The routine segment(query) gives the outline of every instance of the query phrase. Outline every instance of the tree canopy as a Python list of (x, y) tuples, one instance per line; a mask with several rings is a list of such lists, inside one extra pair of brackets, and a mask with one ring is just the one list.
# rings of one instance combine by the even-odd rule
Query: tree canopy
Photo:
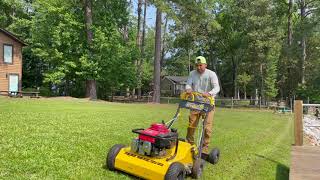
[[(158, 82), (153, 83), (154, 77), (169, 75), (187, 76), (193, 67), (193, 60), (196, 56), (201, 55), (207, 58), (208, 68), (216, 72), (219, 78), (222, 89), (220, 96), (240, 98), (254, 97), (257, 91), (263, 100), (284, 99), (293, 96), (304, 99), (308, 98), (312, 101), (320, 101), (320, 2), (311, 0), (219, 0), (186, 1), (182, 0), (141, 0), (137, 1), (121, 0), (114, 1), (104, 0), (97, 1), (87, 0), (0, 0), (0, 27), (9, 30), (25, 41), (29, 45), (23, 49), (23, 88), (40, 88), (43, 94), (50, 95), (68, 95), (78, 97), (86, 97), (87, 80), (96, 80), (97, 98), (106, 99), (111, 95), (124, 95), (130, 90), (138, 88), (138, 94), (148, 94)], [(156, 9), (162, 12), (162, 19), (158, 19), (158, 25), (145, 25), (150, 17), (155, 18), (157, 13), (148, 13), (151, 9)], [(92, 25), (88, 26), (85, 2), (89, 2), (92, 14)], [(153, 74), (154, 67), (160, 68), (160, 73)], [(88, 42), (88, 32), (92, 33), (92, 41)], [(160, 66), (153, 66), (160, 61)], [(155, 32), (160, 32), (157, 37)]]

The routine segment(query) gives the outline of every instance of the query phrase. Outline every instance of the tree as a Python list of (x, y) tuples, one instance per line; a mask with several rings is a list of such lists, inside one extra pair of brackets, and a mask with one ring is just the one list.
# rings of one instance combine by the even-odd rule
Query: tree
[[(138, 93), (137, 98), (140, 99), (141, 97), (141, 90), (142, 82), (141, 78), (142, 66), (142, 33), (141, 26), (142, 22), (146, 20), (144, 18), (143, 21), (141, 21), (142, 13), (142, 8), (143, 2), (142, 0), (138, 0), (138, 14), (137, 31), (137, 46), (139, 50), (140, 55), (139, 56), (136, 64), (137, 68), (137, 91), (138, 89), (137, 95)], [(133, 90), (133, 95), (135, 94)], [(146, 4), (145, 5), (146, 7)]]
[(29, 19), (30, 17), (29, 11), (31, 10), (31, 6), (28, 0), (13, 1), (11, 0), (1, 0), (0, 3), (0, 28), (7, 28), (11, 25), (17, 23), (16, 21), (22, 20), (25, 19)]
[[(147, 1), (139, 0), (140, 17), (130, 16), (130, 0), (122, 0), (114, 1), (104, 0), (94, 1), (90, 0), (74, 1), (52, 0), (27, 0), (15, 1), (1, 0), (0, 5), (0, 26), (9, 30), (19, 36), (28, 44), (23, 53), (24, 64), (23, 87), (40, 87), (56, 95), (69, 95), (83, 98), (86, 94), (86, 82), (94, 79), (96, 86), (96, 98), (106, 99), (115, 95), (120, 95), (128, 88), (137, 88), (139, 97), (142, 91), (151, 91), (149, 85), (153, 78), (154, 88), (155, 103), (160, 95), (160, 75), (186, 75), (190, 72), (193, 58), (197, 55), (202, 55), (207, 58), (208, 68), (217, 72), (225, 96), (237, 96), (240, 89), (246, 94), (254, 94), (257, 88), (264, 100), (269, 100), (275, 97), (282, 98), (294, 95), (305, 97), (310, 96), (313, 100), (317, 100), (319, 77), (318, 67), (319, 61), (320, 46), (319, 33), (320, 1), (308, 0), (291, 1), (246, 0), (210, 1), (189, 1), (175, 0), (169, 1), (159, 0), (149, 1), (167, 17), (161, 31), (161, 19), (157, 21), (156, 29), (146, 27)], [(251, 76), (251, 81), (247, 82), (246, 76)], [(160, 66), (157, 65), (160, 56)]]
[[(119, 1), (93, 1), (92, 8), (96, 10), (91, 13), (95, 20), (93, 21), (90, 29), (94, 34), (90, 50), (88, 47), (88, 41), (85, 30), (85, 12), (83, 4), (75, 1), (65, 1), (55, 0), (45, 1), (39, 0), (34, 4), (35, 14), (32, 20), (32, 39), (31, 44), (33, 54), (40, 58), (48, 67), (44, 72), (44, 82), (50, 88), (54, 86), (60, 90), (57, 95), (68, 94), (78, 97), (85, 97), (85, 82), (89, 79), (94, 79), (97, 83), (98, 88), (106, 87), (118, 89), (125, 81), (130, 87), (135, 78), (130, 68), (133, 66), (127, 64), (133, 62), (131, 58), (135, 58), (132, 42), (133, 32), (129, 33), (130, 42), (126, 44), (121, 33), (121, 28), (128, 24), (127, 2), (125, 0)], [(106, 97), (105, 90), (96, 96)], [(125, 77), (124, 80), (118, 80), (119, 77)], [(128, 50), (124, 50), (126, 45)], [(122, 66), (126, 66), (125, 71)], [(112, 89), (107, 89), (109, 93)], [(124, 70), (125, 72), (119, 71)]]
[(320, 7), (317, 7), (317, 6), (319, 2), (311, 0), (298, 0), (299, 8), (300, 8), (301, 28), (301, 78), (300, 82), (301, 84), (305, 84), (306, 82), (306, 77), (305, 79), (306, 74), (307, 56), (307, 42), (306, 44), (307, 36), (307, 32), (306, 28), (310, 28), (308, 26), (308, 16), (312, 14), (314, 14), (315, 11), (319, 11), (320, 9)]
[[(293, 0), (289, 0), (288, 7), (288, 21), (287, 19), (288, 23), (287, 21), (288, 27), (287, 25), (288, 31), (287, 29), (288, 39), (287, 43), (289, 48), (289, 50), (292, 43), (292, 16), (293, 4)], [(289, 60), (290, 62), (290, 59)]]
[[(282, 32), (279, 25), (282, 21), (275, 20), (277, 15), (271, 12), (277, 12), (277, 4), (266, 0), (257, 0), (257, 1), (250, 3), (246, 7), (246, 12), (245, 16), (247, 17), (248, 29), (247, 31), (248, 35), (248, 58), (251, 65), (251, 70), (255, 75), (256, 79), (255, 79), (260, 91), (262, 99), (265, 100), (273, 98), (277, 95), (276, 84), (277, 67), (280, 54), (281, 46), (280, 41), (282, 37)], [(249, 9), (254, 9), (253, 11)]]
[[(88, 58), (89, 62), (91, 62), (93, 61), (91, 60), (93, 56), (92, 47), (93, 36), (92, 27), (93, 24), (92, 19), (92, 4), (91, 0), (83, 0), (85, 12), (85, 27), (87, 39), (88, 53)], [(96, 86), (96, 81), (94, 75), (93, 76), (86, 80), (86, 97), (88, 97), (92, 100), (96, 100), (97, 99)], [(93, 63), (89, 63), (91, 64)]]
[(143, 82), (143, 77), (141, 76), (145, 75), (143, 67), (144, 66), (145, 56), (145, 44), (146, 26), (146, 21), (147, 10), (148, 2), (149, 1), (145, 0), (144, 4), (144, 8), (143, 15), (144, 13), (143, 20), (142, 34), (141, 51), (141, 58), (138, 69), (138, 85), (140, 85), (138, 89), (138, 99), (140, 99), (142, 94), (142, 87), (144, 83)]
[(157, 8), (156, 15), (156, 24), (155, 28), (156, 33), (155, 38), (155, 48), (154, 67), (154, 79), (153, 98), (153, 102), (156, 103), (160, 103), (160, 75), (161, 69), (160, 65), (161, 57), (161, 27), (162, 15), (161, 17), (162, 12), (161, 12), (160, 8)]
[(244, 94), (244, 99), (248, 98), (247, 97), (246, 88), (248, 84), (252, 79), (252, 76), (248, 75), (247, 73), (243, 73), (243, 74), (238, 75), (237, 79), (237, 83), (241, 86), (242, 86)]
[[(301, 83), (304, 84), (305, 84), (305, 62), (307, 57), (306, 50), (306, 32), (304, 31), (304, 27), (302, 26), (302, 34), (301, 45), (302, 49), (301, 64)], [(306, 19), (306, 5), (305, 0), (300, 0), (300, 5), (301, 21), (303, 25), (304, 22), (305, 17)]]
[(293, 41), (293, 17), (295, 9), (294, 8), (293, 0), (289, 0), (287, 7), (288, 8), (287, 15), (287, 40), (286, 44), (283, 45), (284, 50), (282, 56), (279, 61), (279, 69), (281, 69), (277, 75), (277, 83), (279, 90), (280, 95), (279, 93), (281, 99), (286, 96), (288, 95), (292, 95), (292, 89), (293, 83), (289, 83), (290, 80), (289, 77), (293, 78), (292, 72), (294, 68), (293, 51), (292, 52), (293, 46), (292, 47)]

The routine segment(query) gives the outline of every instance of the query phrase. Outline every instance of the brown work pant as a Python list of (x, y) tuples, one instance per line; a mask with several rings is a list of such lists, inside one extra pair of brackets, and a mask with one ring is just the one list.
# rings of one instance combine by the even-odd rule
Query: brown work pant
[[(194, 144), (194, 134), (199, 122), (199, 120), (202, 114), (203, 116), (206, 114), (203, 114), (198, 111), (191, 111), (189, 117), (189, 126), (187, 132), (187, 136), (186, 138), (189, 143)], [(206, 151), (208, 151), (208, 147), (209, 145), (212, 132), (214, 110), (213, 110), (208, 113), (207, 121), (205, 125), (204, 138), (203, 150)]]

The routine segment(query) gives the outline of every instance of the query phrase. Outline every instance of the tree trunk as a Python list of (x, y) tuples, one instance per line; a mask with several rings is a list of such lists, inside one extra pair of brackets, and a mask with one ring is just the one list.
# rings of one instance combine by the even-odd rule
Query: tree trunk
[(129, 39), (129, 33), (128, 35), (129, 30), (127, 25), (126, 24), (123, 28), (123, 30), (122, 34), (124, 42), (127, 43)]
[(232, 76), (233, 84), (234, 96), (232, 97), (237, 98), (237, 81), (236, 83), (237, 75), (237, 64), (234, 56), (232, 56)]
[(293, 0), (289, 0), (288, 9), (288, 45), (289, 49), (290, 49), (292, 42), (292, 14)]
[(160, 103), (160, 73), (161, 69), (160, 65), (161, 57), (161, 19), (161, 11), (158, 7), (157, 9), (156, 14), (156, 26), (155, 45), (155, 49), (154, 68), (154, 85), (153, 92), (154, 90), (153, 97), (153, 102), (156, 103)]
[(306, 56), (307, 58), (306, 49), (306, 34), (304, 24), (304, 20), (306, 16), (306, 7), (305, 0), (301, 0), (300, 5), (301, 16), (302, 32), (302, 36), (301, 45), (302, 49), (301, 66), (301, 83), (304, 84), (305, 84), (305, 76)]
[(240, 100), (240, 88), (238, 86), (237, 91), (237, 99)]
[(263, 65), (261, 62), (260, 67), (260, 72), (261, 82), (260, 87), (261, 85), (260, 91), (260, 95), (261, 99), (264, 99), (264, 82), (263, 69)]
[[(93, 60), (92, 59), (92, 43), (93, 39), (92, 24), (93, 24), (92, 17), (92, 4), (91, 0), (84, 0), (85, 10), (85, 27), (86, 31), (87, 39), (89, 54), (89, 61)], [(97, 99), (96, 86), (96, 81), (91, 77), (93, 79), (88, 78), (86, 81), (86, 97), (92, 100), (96, 100)]]
[(144, 59), (145, 53), (145, 39), (146, 25), (146, 21), (147, 7), (148, 3), (147, 0), (145, 0), (144, 7), (144, 15), (143, 22), (142, 35), (141, 50), (142, 60)]
[(141, 28), (141, 20), (142, 4), (142, 0), (138, 0), (138, 10), (137, 8), (138, 14), (138, 18), (137, 27), (137, 31), (136, 44), (139, 49), (141, 49), (141, 35), (142, 37)]
[(161, 60), (160, 65), (162, 69), (164, 62), (165, 48), (166, 34), (166, 32), (168, 19), (166, 16), (165, 21), (164, 27), (163, 32), (164, 30), (163, 35), (162, 47), (161, 54)]
[[(127, 23), (124, 27), (123, 32), (123, 39), (126, 45), (128, 43), (129, 39), (129, 30), (128, 25)], [(129, 97), (130, 95), (130, 89), (128, 86), (126, 89), (126, 97)], [(128, 5), (128, 12), (131, 5), (131, 0), (129, 0)]]
[(218, 80), (220, 88), (219, 96), (222, 97), (224, 97), (224, 88), (222, 86), (221, 79), (217, 73), (218, 79)]
[(91, 0), (84, 0), (85, 6), (85, 18), (86, 24), (85, 29), (86, 27), (87, 42), (90, 49), (92, 45), (93, 36), (92, 27), (93, 22), (92, 21), (92, 4)]
[(70, 91), (69, 93), (70, 86), (70, 82), (68, 78), (67, 80), (66, 78), (65, 83), (64, 96), (70, 96)]
[(138, 89), (137, 93), (138, 95), (138, 99), (141, 99), (142, 93), (142, 89), (141, 91), (142, 86), (142, 82), (143, 66), (145, 54), (145, 48), (144, 50), (145, 42), (145, 33), (146, 21), (147, 5), (147, 0), (145, 0), (144, 5), (144, 11), (142, 32), (141, 43), (140, 48), (141, 52), (141, 56), (140, 63), (138, 65)]
[(97, 99), (96, 92), (96, 81), (94, 80), (87, 80), (86, 83), (86, 97), (89, 97), (91, 101), (92, 100), (96, 100)]
[[(129, 38), (129, 34), (128, 33), (129, 31), (128, 24), (127, 23), (124, 27), (123, 32), (122, 36), (123, 34), (123, 39), (125, 42), (126, 44), (128, 42)], [(129, 0), (127, 10), (128, 8), (128, 12), (131, 5), (131, 0)]]
[(216, 73), (217, 74), (218, 74), (217, 70), (217, 66), (218, 66), (215, 57), (214, 59), (213, 46), (210, 42), (210, 53), (209, 51), (210, 58), (209, 62), (211, 63), (211, 66), (209, 66), (209, 63), (208, 66), (209, 67), (213, 68), (211, 70), (215, 71)]
[[(288, 33), (287, 42), (287, 62), (281, 63), (286, 67), (287, 67), (287, 75), (285, 76), (289, 77), (291, 73), (291, 66), (289, 66), (287, 65), (292, 64), (292, 44), (292, 16), (293, 0), (289, 0), (288, 7), (288, 19), (287, 26), (288, 24), (287, 35)], [(281, 81), (279, 86), (280, 90), (281, 98), (283, 95), (283, 93), (285, 89), (292, 89), (285, 85), (288, 84), (293, 84), (289, 82), (291, 81), (289, 80), (283, 80), (285, 81)], [(283, 77), (285, 77), (284, 75)]]
[[(141, 38), (142, 36), (141, 29), (141, 20), (142, 4), (142, 0), (138, 0), (138, 14), (137, 31), (136, 44), (137, 46), (141, 53)], [(137, 83), (137, 88), (138, 96), (137, 96), (139, 100), (141, 97), (141, 82), (142, 82), (140, 74), (141, 68), (141, 54), (140, 55), (138, 58), (136, 65)]]
[(246, 100), (247, 99), (246, 86), (244, 86), (244, 99)]
[(135, 98), (136, 90), (137, 89), (133, 88), (131, 94), (131, 98), (134, 99)]

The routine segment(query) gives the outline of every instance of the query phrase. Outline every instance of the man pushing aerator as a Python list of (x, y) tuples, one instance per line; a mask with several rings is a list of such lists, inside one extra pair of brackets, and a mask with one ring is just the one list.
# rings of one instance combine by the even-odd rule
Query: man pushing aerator
[[(167, 180), (184, 179), (186, 175), (190, 175), (197, 180), (201, 177), (204, 165), (204, 160), (212, 164), (216, 164), (219, 159), (220, 153), (218, 148), (214, 148), (209, 152), (208, 148), (212, 131), (212, 126), (214, 110), (214, 96), (218, 93), (220, 89), (217, 76), (214, 72), (207, 69), (206, 59), (202, 56), (196, 57), (196, 65), (197, 69), (191, 72), (187, 83), (186, 92), (181, 94), (181, 100), (177, 110), (173, 119), (167, 122), (157, 123), (153, 123), (149, 128), (145, 129), (140, 128), (131, 130), (139, 136), (133, 139), (130, 146), (119, 144), (114, 145), (108, 152), (106, 160), (106, 164), (109, 170), (119, 170), (146, 179), (163, 179)], [(181, 109), (190, 109), (189, 124), (187, 135), (187, 142), (179, 138), (177, 129), (171, 128), (175, 121), (178, 119)], [(199, 129), (200, 136), (196, 145), (194, 142), (194, 132), (200, 120), (202, 125)]]
[[(198, 56), (195, 61), (196, 70), (191, 71), (188, 78), (186, 88), (186, 93), (191, 94), (192, 92), (196, 92), (201, 93), (203, 97), (211, 97), (209, 96), (215, 97), (220, 90), (219, 82), (216, 73), (208, 69), (207, 70), (207, 66), (206, 59), (202, 56)], [(188, 126), (186, 139), (190, 144), (194, 144), (194, 136), (195, 130), (199, 122), (200, 117), (202, 116), (201, 112), (192, 110), (191, 109), (189, 117), (189, 126)], [(205, 154), (209, 153), (209, 147), (210, 140), (212, 133), (213, 123), (214, 109), (208, 113), (208, 117), (205, 125), (204, 140), (202, 152)]]

